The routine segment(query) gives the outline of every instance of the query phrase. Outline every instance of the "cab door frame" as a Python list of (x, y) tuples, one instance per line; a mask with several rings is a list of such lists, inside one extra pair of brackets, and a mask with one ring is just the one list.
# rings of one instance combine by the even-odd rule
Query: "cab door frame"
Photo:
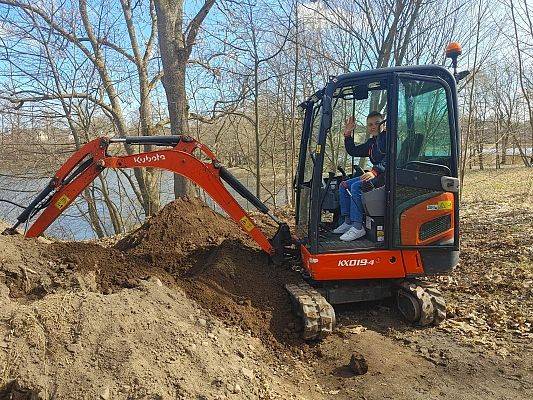
[[(311, 204), (309, 225), (308, 248), (311, 254), (330, 253), (341, 253), (349, 251), (353, 253), (364, 252), (370, 250), (362, 248), (352, 250), (348, 249), (321, 251), (319, 249), (319, 241), (318, 228), (321, 216), (320, 197), (320, 190), (322, 189), (324, 160), (327, 146), (326, 139), (331, 133), (333, 111), (334, 93), (337, 88), (347, 86), (379, 80), (386, 80), (387, 84), (387, 113), (393, 112), (389, 105), (391, 100), (391, 94), (395, 84), (393, 79), (394, 77), (390, 71), (382, 70), (376, 70), (371, 73), (366, 73), (359, 75), (350, 76), (340, 80), (339, 77), (331, 77), (324, 89), (320, 93), (322, 96), (322, 114), (316, 147), (314, 150), (315, 159), (312, 182), (311, 195)], [(390, 248), (386, 231), (385, 233), (385, 245), (378, 248), (383, 249)], [(386, 180), (385, 189), (390, 192), (388, 180)], [(387, 148), (390, 148), (390, 140)], [(385, 218), (389, 218), (387, 213)]]
[[(409, 79), (418, 81), (435, 83), (440, 85), (445, 89), (450, 133), (450, 178), (458, 180), (459, 150), (459, 123), (458, 119), (455, 80), (446, 80), (440, 77), (439, 74), (431, 75), (418, 74), (410, 72), (395, 72), (391, 90), (392, 94), (390, 99), (393, 103), (391, 108), (393, 111), (387, 122), (391, 124), (390, 137), (391, 144), (390, 148), (392, 156), (389, 161), (389, 174), (390, 190), (388, 196), (389, 212), (386, 223), (389, 241), (390, 249), (433, 249), (459, 251), (459, 200), (458, 191), (452, 191), (454, 199), (454, 240), (452, 245), (402, 245), (394, 242), (394, 234), (396, 215), (396, 193), (398, 180), (396, 163), (397, 157), (399, 97), (401, 79)], [(409, 170), (411, 176), (410, 183), (418, 187), (431, 189), (436, 187), (437, 181), (441, 179), (442, 175), (428, 173)], [(441, 192), (447, 192), (441, 185)]]

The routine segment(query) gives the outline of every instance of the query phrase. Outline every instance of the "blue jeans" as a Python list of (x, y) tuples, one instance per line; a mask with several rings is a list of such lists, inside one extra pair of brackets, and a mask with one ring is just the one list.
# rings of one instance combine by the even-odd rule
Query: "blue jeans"
[(357, 223), (362, 224), (363, 220), (363, 211), (362, 196), (361, 181), (359, 177), (356, 177), (345, 181), (349, 188), (352, 195), (351, 199), (346, 189), (341, 186), (339, 189), (339, 198), (341, 214), (344, 217), (349, 216), (352, 223)]

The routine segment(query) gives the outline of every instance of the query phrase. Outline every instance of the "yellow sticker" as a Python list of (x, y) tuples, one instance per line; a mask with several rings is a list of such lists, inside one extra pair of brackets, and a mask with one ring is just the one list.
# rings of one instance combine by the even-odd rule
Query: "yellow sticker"
[(452, 208), (452, 201), (439, 201), (438, 204), (438, 209), (441, 210), (451, 210)]
[(319, 154), (321, 151), (321, 146), (322, 145), (318, 144), (316, 146), (316, 154)]
[(255, 227), (251, 220), (246, 216), (245, 216), (240, 219), (241, 226), (242, 225), (247, 232), (248, 232), (252, 231)]
[(61, 210), (68, 204), (70, 199), (65, 195), (62, 195), (55, 204), (56, 208), (60, 210)]

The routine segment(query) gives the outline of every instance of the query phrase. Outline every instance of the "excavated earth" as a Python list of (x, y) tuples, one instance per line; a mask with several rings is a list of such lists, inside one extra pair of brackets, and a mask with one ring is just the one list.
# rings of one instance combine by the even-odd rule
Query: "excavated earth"
[[(461, 263), (451, 276), (439, 278), (449, 305), (450, 318), (438, 328), (418, 329), (403, 323), (390, 300), (336, 308), (339, 322), (336, 332), (321, 343), (304, 343), (299, 339), (300, 321), (293, 316), (290, 301), (282, 285), (299, 279), (292, 270), (271, 265), (260, 249), (231, 222), (194, 198), (172, 202), (138, 229), (117, 241), (67, 242), (45, 239), (23, 239), (20, 235), (0, 237), (0, 400), (7, 399), (307, 399), (447, 399), (526, 399), (533, 388), (532, 377), (531, 325), (533, 321), (531, 286), (533, 280), (532, 173), (524, 169), (512, 169), (490, 177), (482, 172), (469, 174), (471, 191), (463, 199), (463, 237)], [(347, 366), (353, 352), (364, 355), (368, 363), (368, 374), (355, 376)], [(504, 182), (518, 174), (521, 180), (510, 192)]]
[(138, 286), (141, 281), (153, 276), (158, 278), (166, 285), (178, 287), (212, 314), (228, 325), (237, 326), (263, 340), (265, 344), (275, 346), (282, 342), (297, 341), (298, 334), (296, 330), (298, 322), (291, 312), (291, 304), (283, 285), (298, 278), (296, 274), (285, 269), (277, 269), (270, 265), (268, 257), (229, 220), (216, 213), (196, 198), (172, 202), (164, 207), (159, 214), (111, 247), (104, 247), (96, 243), (53, 243), (47, 251), (47, 257), (81, 271), (97, 271), (96, 284), (102, 293), (107, 294)]

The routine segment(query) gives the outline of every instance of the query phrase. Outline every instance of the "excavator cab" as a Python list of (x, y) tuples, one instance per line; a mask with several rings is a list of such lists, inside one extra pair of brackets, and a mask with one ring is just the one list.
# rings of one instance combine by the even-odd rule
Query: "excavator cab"
[[(304, 115), (297, 174), (295, 179), (297, 235), (302, 247), (303, 264), (314, 281), (328, 282), (326, 286), (349, 280), (388, 279), (440, 274), (450, 271), (458, 262), (459, 238), (458, 213), (458, 165), (459, 127), (457, 107), (456, 78), (445, 69), (438, 66), (410, 66), (351, 73), (331, 78), (326, 86), (300, 105)], [(344, 147), (343, 126), (347, 117), (353, 117), (357, 123), (354, 132), (354, 143), (362, 143), (368, 139), (365, 123), (366, 117), (372, 111), (378, 111), (384, 116), (386, 133), (386, 167), (384, 185), (363, 192), (365, 237), (345, 243), (332, 230), (340, 224), (339, 205), (339, 187), (342, 181), (360, 175), (372, 167), (367, 157), (355, 158), (348, 155)], [(344, 292), (338, 299), (333, 290), (327, 300), (331, 302), (346, 302), (354, 300)]]

